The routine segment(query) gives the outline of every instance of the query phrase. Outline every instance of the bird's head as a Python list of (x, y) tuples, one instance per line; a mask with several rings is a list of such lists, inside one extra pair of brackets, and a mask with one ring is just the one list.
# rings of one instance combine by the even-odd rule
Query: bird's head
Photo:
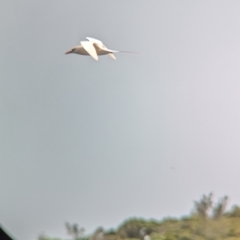
[(67, 54), (74, 53), (76, 49), (77, 48), (72, 48), (72, 49), (66, 52), (65, 54)]

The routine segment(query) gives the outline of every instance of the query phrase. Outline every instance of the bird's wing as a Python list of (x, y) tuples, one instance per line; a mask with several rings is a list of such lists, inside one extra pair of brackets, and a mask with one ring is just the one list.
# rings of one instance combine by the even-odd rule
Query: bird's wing
[(86, 39), (93, 43), (94, 46), (96, 44), (98, 48), (102, 49), (103, 50), (109, 52), (118, 52), (120, 51), (111, 50), (106, 47), (101, 41), (93, 38), (87, 37)]
[(106, 46), (102, 44), (102, 45), (95, 43), (92, 44), (97, 47), (106, 52), (112, 53), (116, 53), (120, 51), (118, 51), (112, 50), (107, 48)]
[(113, 55), (115, 54), (109, 53), (108, 56), (115, 60), (116, 60), (116, 57)]
[(86, 38), (87, 40), (91, 42), (96, 43), (100, 45), (102, 45), (102, 42), (99, 40), (93, 38), (87, 37)]
[(111, 53), (116, 53), (120, 51), (118, 51), (109, 49), (105, 46), (103, 45), (98, 47), (101, 48), (101, 49)]
[(82, 46), (89, 54), (90, 55), (96, 60), (98, 60), (98, 57), (95, 47), (94, 47), (92, 42), (84, 41), (82, 41), (80, 42)]

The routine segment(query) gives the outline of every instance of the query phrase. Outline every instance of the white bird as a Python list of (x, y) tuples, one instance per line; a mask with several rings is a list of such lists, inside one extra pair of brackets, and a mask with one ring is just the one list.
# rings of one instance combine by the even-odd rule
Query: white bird
[(79, 45), (73, 48), (65, 53), (66, 54), (74, 53), (82, 55), (88, 55), (92, 56), (95, 60), (98, 60), (98, 56), (101, 55), (107, 55), (116, 60), (116, 58), (113, 53), (121, 52), (125, 52), (123, 51), (117, 51), (108, 49), (101, 41), (93, 38), (87, 37), (86, 39), (89, 41), (81, 41)]

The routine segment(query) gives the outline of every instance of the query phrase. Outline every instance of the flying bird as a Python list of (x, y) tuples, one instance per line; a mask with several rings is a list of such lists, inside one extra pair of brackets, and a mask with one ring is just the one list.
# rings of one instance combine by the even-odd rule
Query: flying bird
[(116, 58), (113, 53), (122, 52), (128, 52), (126, 51), (118, 51), (109, 49), (99, 40), (93, 38), (87, 37), (86, 39), (89, 41), (81, 41), (79, 45), (66, 52), (65, 54), (75, 53), (76, 54), (85, 55), (89, 55), (95, 59), (96, 60), (98, 60), (98, 56), (101, 55), (107, 55), (113, 59), (116, 60)]

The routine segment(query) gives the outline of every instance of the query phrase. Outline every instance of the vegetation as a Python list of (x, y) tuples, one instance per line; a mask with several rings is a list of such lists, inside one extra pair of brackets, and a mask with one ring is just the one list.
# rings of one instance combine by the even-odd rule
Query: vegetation
[(78, 224), (71, 224), (67, 222), (65, 223), (66, 229), (68, 234), (73, 237), (74, 240), (82, 239), (80, 238), (83, 236), (85, 229), (83, 228), (79, 228)]
[[(226, 196), (222, 198), (215, 204), (213, 202), (213, 196), (211, 192), (209, 195), (203, 195), (200, 200), (194, 202), (194, 211), (189, 215), (179, 219), (173, 218), (167, 218), (160, 221), (154, 220), (147, 220), (136, 218), (131, 218), (125, 221), (115, 230), (106, 231), (102, 228), (98, 228), (92, 235), (83, 237), (83, 229), (78, 227), (76, 224), (71, 225), (66, 223), (67, 232), (71, 235), (73, 239), (90, 240), (149, 240), (147, 239), (156, 240), (231, 240), (240, 240), (240, 206), (233, 206), (230, 211), (226, 212), (226, 209), (228, 201), (228, 197)], [(50, 240), (50, 238), (43, 238), (43, 237), (38, 240)]]

